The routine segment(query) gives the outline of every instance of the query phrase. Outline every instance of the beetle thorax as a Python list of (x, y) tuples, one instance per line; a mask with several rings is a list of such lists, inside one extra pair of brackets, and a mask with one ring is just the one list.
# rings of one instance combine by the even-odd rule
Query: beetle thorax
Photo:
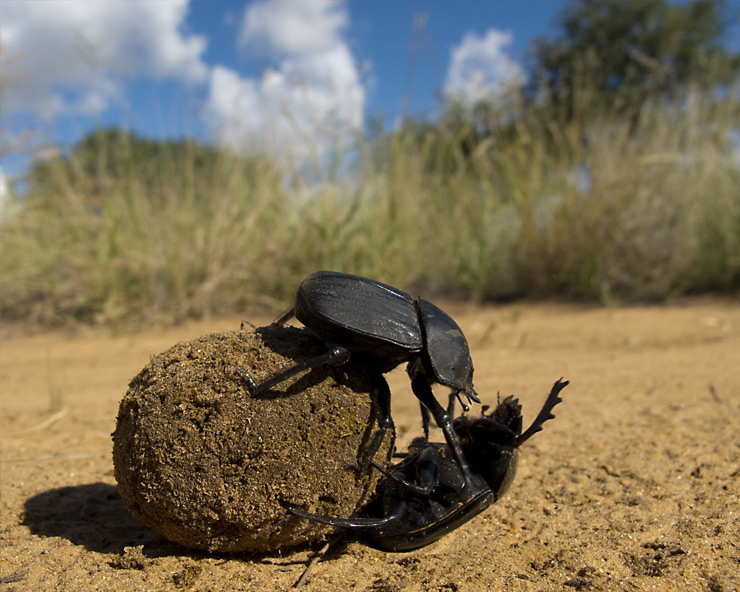
[(416, 302), (424, 343), (423, 352), (425, 371), (433, 381), (467, 393), (473, 392), (472, 378), (473, 374), (473, 366), (467, 341), (461, 329), (453, 319), (434, 304), (419, 298)]

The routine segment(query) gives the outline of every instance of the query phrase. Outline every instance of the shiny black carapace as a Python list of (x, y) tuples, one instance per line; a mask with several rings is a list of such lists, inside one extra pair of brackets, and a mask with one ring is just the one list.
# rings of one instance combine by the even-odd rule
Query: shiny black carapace
[(415, 438), (402, 461), (386, 470), (375, 464), (385, 475), (374, 501), (367, 506), (359, 517), (344, 519), (317, 515), (294, 507), (288, 509), (297, 516), (367, 535), (372, 546), (389, 551), (408, 551), (428, 544), (451, 532), (496, 502), (509, 488), (516, 474), (519, 447), (541, 428), (544, 422), (553, 418), (552, 410), (561, 400), (559, 394), (569, 383), (561, 379), (554, 384), (541, 410), (529, 428), (522, 433), (521, 407), (515, 397), (506, 397), (491, 413), (475, 418), (460, 416), (454, 420), (453, 426), (472, 473), (471, 478), (465, 478), (460, 467), (453, 459), (448, 445), (430, 442), (424, 438)]
[(294, 306), (276, 320), (274, 324), (283, 324), (294, 317), (327, 344), (326, 353), (294, 365), (258, 386), (245, 371), (245, 377), (254, 395), (264, 392), (302, 371), (325, 365), (342, 365), (351, 358), (367, 367), (374, 380), (374, 396), (378, 405), (379, 429), (369, 447), (365, 467), (373, 459), (391, 423), (390, 406), (390, 390), (382, 375), (406, 361), (414, 393), (421, 403), (425, 435), (428, 435), (429, 412), (444, 433), (449, 450), (466, 476), (470, 473), (451, 425), (451, 416), (434, 397), (431, 385), (440, 384), (451, 388), (449, 409), (456, 398), (467, 408), (460, 395), (465, 395), (468, 401), (480, 402), (473, 387), (473, 366), (466, 338), (457, 323), (437, 306), (425, 300), (413, 298), (407, 293), (372, 279), (333, 271), (317, 271), (304, 279), (298, 289)]

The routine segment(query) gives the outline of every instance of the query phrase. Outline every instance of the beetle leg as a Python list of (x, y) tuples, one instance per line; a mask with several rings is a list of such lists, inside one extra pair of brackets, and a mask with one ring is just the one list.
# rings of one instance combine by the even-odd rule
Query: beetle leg
[(429, 434), (430, 414), (429, 410), (420, 402), (420, 408), (422, 419), (422, 424), (424, 437), (425, 441), (429, 439)]
[(438, 482), (438, 477), (439, 455), (434, 447), (427, 446), (415, 453), (413, 458), (409, 459), (413, 464), (415, 472), (412, 476), (413, 480), (409, 481), (398, 473), (404, 472), (400, 468), (405, 461), (396, 465), (397, 470), (393, 471), (389, 471), (373, 461), (372, 465), (388, 478), (398, 483), (406, 489), (416, 494), (425, 495), (431, 494)]
[[(429, 437), (430, 415), (430, 411), (421, 400), (419, 397), (420, 403), (420, 410), (421, 414), (424, 439), (428, 441)], [(423, 372), (421, 360), (417, 358), (418, 359), (412, 361), (407, 364), (406, 371), (413, 383), (413, 380), (416, 375)], [(450, 413), (451, 418), (455, 416)]]
[(291, 513), (302, 518), (336, 527), (349, 528), (358, 528), (363, 529), (376, 527), (387, 523), (397, 518), (396, 514), (382, 518), (366, 518), (362, 517), (348, 518), (338, 518), (310, 513), (293, 506), (285, 505), (286, 509)]
[(254, 381), (250, 374), (245, 369), (240, 366), (236, 366), (237, 370), (241, 373), (244, 379), (247, 383), (251, 392), (253, 392), (259, 387)]
[(467, 412), (470, 410), (470, 406), (462, 400), (461, 395), (462, 391), (451, 390), (449, 397), (449, 402), (447, 411), (450, 418), (455, 416), (454, 410), (455, 406), (455, 400), (459, 401), (464, 411)]
[(296, 308), (292, 307), (284, 313), (279, 317), (271, 324), (275, 325), (284, 325), (288, 321), (295, 316), (295, 309)]
[(251, 395), (256, 396), (283, 382), (305, 370), (312, 369), (325, 365), (340, 365), (348, 361), (350, 356), (350, 352), (339, 346), (334, 346), (323, 354), (298, 363), (291, 367), (279, 373), (265, 382), (259, 385), (255, 385), (254, 381), (244, 369), (239, 368), (248, 384), (251, 390)]
[(559, 403), (563, 401), (559, 396), (560, 391), (568, 385), (570, 381), (564, 381), (561, 377), (553, 386), (541, 410), (529, 428), (517, 438), (516, 446), (520, 445), (534, 434), (542, 429), (544, 422), (553, 418), (552, 409)]
[(431, 413), (434, 418), (436, 423), (442, 430), (452, 453), (465, 478), (466, 482), (470, 481), (471, 470), (464, 456), (461, 448), (452, 428), (451, 422), (447, 413), (434, 396), (432, 389), (425, 375), (420, 372), (415, 372), (412, 377), (412, 389), (417, 398), (424, 404)]
[(366, 472), (371, 464), (383, 441), (388, 430), (392, 426), (391, 411), (391, 393), (388, 384), (381, 372), (371, 371), (367, 372), (372, 382), (372, 393), (373, 401), (377, 411), (377, 415), (378, 429), (369, 446), (360, 465), (361, 472)]

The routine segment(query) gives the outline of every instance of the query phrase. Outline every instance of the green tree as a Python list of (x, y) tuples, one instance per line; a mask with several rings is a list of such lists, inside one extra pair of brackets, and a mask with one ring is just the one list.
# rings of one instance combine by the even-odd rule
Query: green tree
[(191, 139), (167, 140), (148, 139), (118, 128), (107, 128), (94, 131), (81, 138), (66, 154), (61, 152), (51, 159), (35, 161), (27, 176), (30, 197), (54, 199), (65, 188), (81, 193), (89, 206), (98, 207), (112, 187), (143, 191), (153, 200), (168, 199), (186, 195), (199, 199), (208, 199), (215, 185), (214, 177), (228, 175), (232, 169), (253, 170), (279, 180), (280, 172), (264, 157), (248, 158), (230, 154), (223, 149), (198, 143)]
[(740, 72), (740, 54), (732, 53), (723, 45), (738, 17), (725, 0), (691, 0), (680, 3), (663, 0), (570, 0), (560, 15), (558, 23), (563, 35), (556, 39), (543, 38), (533, 42), (533, 53), (539, 76), (536, 92), (546, 91), (553, 103), (562, 106), (568, 118), (578, 117), (599, 107), (626, 112), (640, 107), (648, 99), (657, 96), (673, 97), (690, 83), (701, 90), (736, 81)]

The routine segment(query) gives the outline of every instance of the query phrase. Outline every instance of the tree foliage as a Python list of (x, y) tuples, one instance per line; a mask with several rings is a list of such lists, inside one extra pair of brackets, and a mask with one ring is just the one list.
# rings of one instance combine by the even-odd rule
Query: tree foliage
[(647, 99), (657, 96), (673, 97), (690, 83), (701, 90), (736, 81), (740, 71), (740, 54), (732, 53), (723, 45), (738, 17), (725, 0), (691, 0), (679, 3), (666, 0), (569, 0), (557, 21), (563, 34), (557, 39), (542, 38), (533, 43), (533, 53), (539, 75), (535, 91), (541, 95), (543, 88), (554, 103), (564, 105), (568, 116), (581, 116), (585, 111), (600, 107), (625, 111), (640, 107)]
[(536, 39), (532, 46), (531, 80), (525, 87), (510, 89), (505, 96), (472, 105), (453, 101), (444, 104), (435, 122), (407, 122), (392, 134), (393, 138), (421, 154), (429, 171), (476, 174), (476, 159), (484, 161), (486, 178), (490, 178), (489, 160), (498, 166), (503, 156), (513, 150), (528, 149), (533, 135), (541, 140), (553, 166), (566, 169), (581, 161), (592, 123), (605, 118), (624, 124), (634, 134), (640, 117), (652, 117), (657, 109), (680, 109), (690, 91), (710, 102), (721, 101), (728, 94), (715, 92), (722, 87), (737, 89), (740, 82), (740, 53), (735, 53), (725, 44), (740, 14), (733, 12), (727, 0), (567, 0), (557, 22), (559, 33), (557, 37)]

